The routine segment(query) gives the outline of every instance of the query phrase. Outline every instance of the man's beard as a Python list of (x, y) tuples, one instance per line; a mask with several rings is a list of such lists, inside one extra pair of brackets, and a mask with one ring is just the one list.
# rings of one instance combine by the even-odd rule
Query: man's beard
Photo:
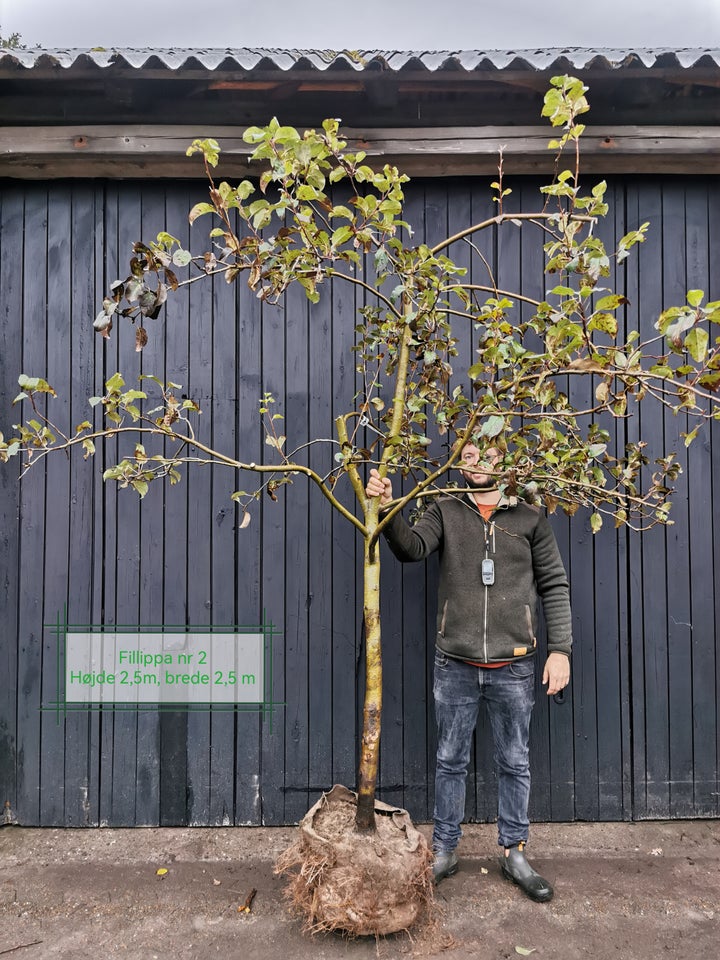
[(492, 475), (487, 475), (483, 473), (472, 473), (468, 474), (464, 474), (468, 485), (479, 491), (486, 490), (490, 490), (496, 488), (497, 484), (497, 478)]

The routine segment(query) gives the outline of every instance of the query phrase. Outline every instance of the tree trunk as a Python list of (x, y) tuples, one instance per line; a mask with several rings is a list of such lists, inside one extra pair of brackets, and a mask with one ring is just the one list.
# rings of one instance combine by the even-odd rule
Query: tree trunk
[(362, 738), (358, 776), (358, 802), (356, 820), (356, 828), (360, 831), (375, 831), (374, 805), (378, 766), (381, 724), (382, 698), (382, 673), (380, 607), (380, 552), (378, 542), (369, 545), (370, 533), (364, 540), (364, 614), (366, 657), (366, 675)]

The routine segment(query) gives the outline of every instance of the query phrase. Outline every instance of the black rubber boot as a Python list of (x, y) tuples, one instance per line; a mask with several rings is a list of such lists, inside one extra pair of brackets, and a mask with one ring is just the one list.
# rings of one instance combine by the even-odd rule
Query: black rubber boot
[(457, 873), (458, 869), (458, 859), (455, 851), (440, 851), (435, 852), (433, 866), (432, 866), (434, 883), (437, 884), (442, 880)]
[(501, 868), (504, 876), (516, 884), (532, 899), (538, 902), (548, 902), (552, 899), (554, 891), (550, 883), (538, 874), (528, 863), (524, 853), (525, 844), (521, 842), (505, 851), (505, 855), (501, 859)]

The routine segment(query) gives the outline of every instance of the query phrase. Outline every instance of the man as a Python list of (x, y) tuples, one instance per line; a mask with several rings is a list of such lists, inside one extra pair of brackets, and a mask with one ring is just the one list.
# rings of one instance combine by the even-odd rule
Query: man
[[(498, 784), (498, 844), (503, 847), (502, 872), (534, 900), (547, 903), (553, 896), (552, 886), (531, 868), (523, 851), (528, 840), (529, 760), (529, 726), (534, 697), (536, 599), (542, 599), (548, 633), (548, 655), (541, 678), (550, 696), (565, 688), (570, 678), (571, 619), (568, 582), (551, 527), (542, 512), (514, 498), (503, 498), (497, 488), (496, 469), (502, 453), (492, 447), (481, 460), (479, 448), (468, 442), (461, 452), (461, 472), (471, 491), (436, 498), (412, 529), (398, 513), (384, 530), (393, 554), (402, 561), (418, 561), (440, 550), (440, 573), (434, 680), (434, 695), (438, 733), (433, 842), (435, 883), (458, 871), (457, 847), (464, 810), (467, 769), (480, 700), (486, 703), (493, 733)], [(381, 507), (392, 500), (392, 483), (372, 469), (366, 488), (368, 497), (381, 496)]]

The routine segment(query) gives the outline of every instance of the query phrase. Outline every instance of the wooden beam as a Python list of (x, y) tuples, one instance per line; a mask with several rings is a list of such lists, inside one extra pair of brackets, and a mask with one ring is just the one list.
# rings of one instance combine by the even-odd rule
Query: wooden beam
[(279, 80), (265, 81), (252, 80), (214, 81), (207, 85), (207, 90), (273, 90), (284, 81)]
[[(242, 129), (234, 126), (112, 126), (0, 127), (0, 175), (31, 179), (61, 177), (203, 177), (202, 163), (185, 158), (186, 147), (196, 138), (213, 136), (222, 146), (221, 172), (226, 176), (248, 175), (251, 146), (242, 141)], [(452, 176), (493, 172), (502, 146), (508, 173), (551, 172), (555, 153), (546, 147), (553, 132), (545, 126), (477, 127), (348, 129), (343, 132), (350, 148), (365, 150), (371, 162), (389, 162), (416, 176)], [(689, 172), (720, 173), (720, 126), (647, 127), (623, 126), (610, 128), (588, 127), (582, 139), (583, 169), (588, 172), (616, 173)], [(255, 175), (261, 167), (253, 165)]]

